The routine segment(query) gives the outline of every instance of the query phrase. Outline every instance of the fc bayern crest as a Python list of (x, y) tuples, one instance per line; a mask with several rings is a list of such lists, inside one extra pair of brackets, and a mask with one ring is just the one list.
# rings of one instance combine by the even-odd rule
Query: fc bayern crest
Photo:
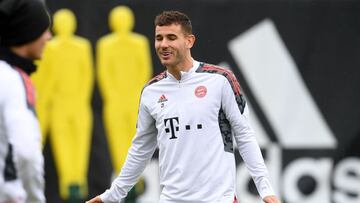
[(207, 92), (207, 88), (204, 86), (199, 86), (195, 89), (195, 93), (196, 97), (200, 98), (204, 98), (202, 97), (206, 96)]

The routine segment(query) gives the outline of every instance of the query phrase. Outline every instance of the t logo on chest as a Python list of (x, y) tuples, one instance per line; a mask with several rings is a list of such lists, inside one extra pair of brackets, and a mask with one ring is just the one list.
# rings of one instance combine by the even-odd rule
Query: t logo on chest
[(170, 139), (177, 139), (176, 135), (175, 137), (175, 132), (179, 131), (179, 118), (177, 117), (171, 117), (173, 118), (168, 118), (164, 119), (165, 131), (167, 133), (171, 133), (171, 135)]

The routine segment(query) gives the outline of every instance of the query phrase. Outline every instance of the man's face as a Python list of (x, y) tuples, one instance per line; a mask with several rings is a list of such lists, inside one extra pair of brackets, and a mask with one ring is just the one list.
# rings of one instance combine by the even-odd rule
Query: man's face
[(46, 42), (50, 39), (51, 39), (52, 35), (49, 30), (46, 30), (41, 36), (34, 41), (26, 45), (27, 47), (27, 56), (28, 58), (36, 60), (37, 59), (41, 59), (42, 53)]
[(165, 26), (156, 26), (155, 31), (155, 46), (156, 52), (162, 64), (167, 67), (175, 67), (182, 63), (187, 54), (190, 54), (189, 50), (192, 46), (194, 42), (194, 39), (193, 35), (185, 34), (180, 24), (173, 24)]

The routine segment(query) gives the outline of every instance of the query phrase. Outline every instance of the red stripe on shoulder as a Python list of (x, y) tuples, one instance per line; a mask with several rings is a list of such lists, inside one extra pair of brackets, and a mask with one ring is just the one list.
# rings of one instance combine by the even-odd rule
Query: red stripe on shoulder
[(208, 72), (217, 73), (222, 75), (226, 77), (230, 83), (233, 88), (235, 95), (240, 95), (241, 89), (239, 84), (235, 76), (232, 71), (229, 70), (221, 67), (219, 66), (214, 65), (210, 64), (204, 64), (201, 68), (203, 71)]
[(35, 106), (35, 90), (33, 85), (29, 77), (24, 71), (19, 68), (16, 68), (16, 69), (19, 73), (23, 81), (25, 87), (26, 95), (27, 104), (32, 108), (36, 107)]
[(147, 86), (157, 82), (167, 77), (167, 75), (166, 71), (164, 71), (162, 72), (151, 79), (149, 81), (146, 85)]

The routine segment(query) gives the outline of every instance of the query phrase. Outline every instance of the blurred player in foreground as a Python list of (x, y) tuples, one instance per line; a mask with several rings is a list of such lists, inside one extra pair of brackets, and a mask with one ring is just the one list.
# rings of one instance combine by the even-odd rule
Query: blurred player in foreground
[(32, 60), (40, 59), (45, 44), (51, 37), (49, 30), (50, 19), (44, 4), (39, 0), (0, 0), (0, 203), (45, 203), (44, 188), (44, 182), (43, 159), (41, 148), (41, 135), (39, 126), (34, 109), (35, 101), (34, 88), (28, 76), (37, 69)]
[(160, 60), (167, 70), (152, 79), (144, 88), (141, 96), (136, 134), (134, 138), (125, 163), (119, 175), (113, 182), (111, 187), (102, 194), (92, 199), (86, 203), (111, 203), (120, 202), (135, 183), (151, 158), (157, 146), (159, 147), (160, 184), (162, 188), (160, 198), (160, 203), (178, 203), (182, 202), (195, 203), (236, 203), (235, 170), (235, 161), (233, 145), (233, 139), (235, 139), (240, 153), (254, 181), (260, 195), (265, 203), (280, 203), (271, 186), (266, 167), (261, 152), (247, 118), (247, 107), (239, 85), (233, 73), (223, 68), (194, 60), (190, 51), (195, 41), (190, 20), (185, 14), (177, 11), (165, 11), (155, 18), (155, 49)]

